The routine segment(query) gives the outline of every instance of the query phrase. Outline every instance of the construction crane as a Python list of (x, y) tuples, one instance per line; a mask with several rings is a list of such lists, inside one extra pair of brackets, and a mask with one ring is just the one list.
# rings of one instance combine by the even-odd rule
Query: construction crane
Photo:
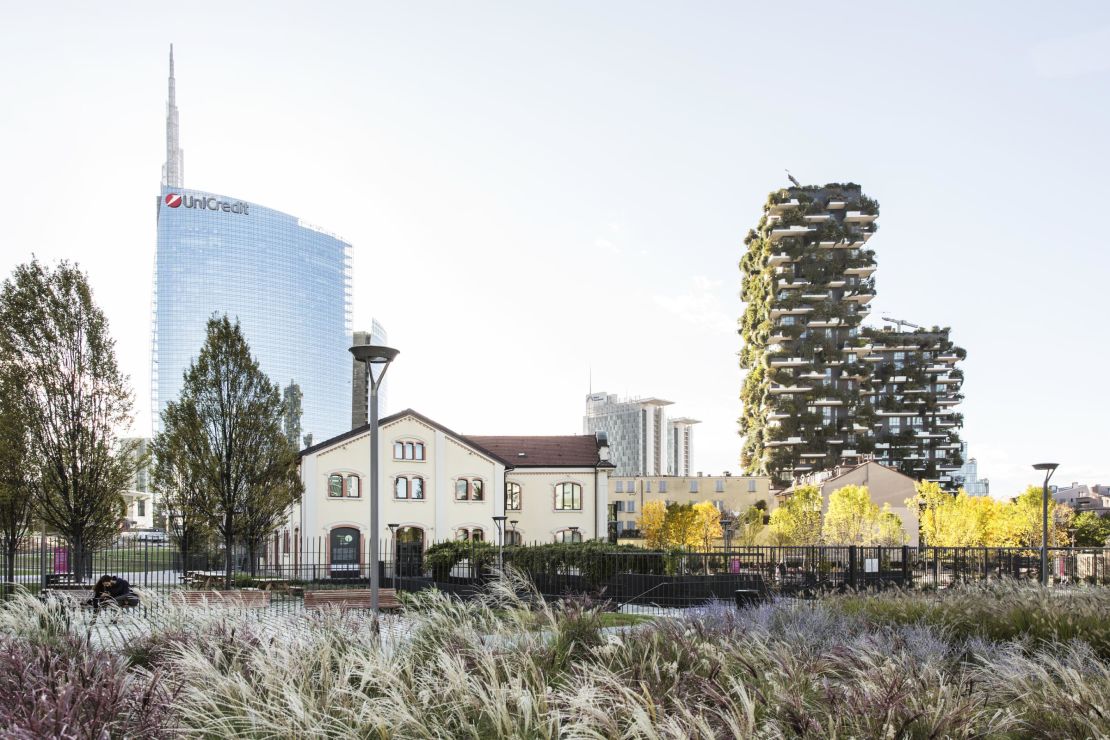
[(882, 320), (894, 324), (898, 325), (898, 331), (902, 333), (904, 325), (915, 329), (922, 329), (923, 327), (904, 320), (887, 317), (882, 317)]
[(795, 187), (801, 188), (802, 187), (796, 178), (792, 175), (787, 168), (786, 172), (789, 179)]

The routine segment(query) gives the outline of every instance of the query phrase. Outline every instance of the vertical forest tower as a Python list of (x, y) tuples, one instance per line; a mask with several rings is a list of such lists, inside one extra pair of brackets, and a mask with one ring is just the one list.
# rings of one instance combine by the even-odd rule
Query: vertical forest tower
[(953, 365), (964, 353), (950, 344), (947, 328), (906, 332), (861, 327), (875, 293), (876, 257), (868, 242), (877, 229), (878, 203), (862, 193), (860, 186), (851, 183), (793, 187), (771, 193), (758, 226), (745, 237), (747, 251), (740, 263), (745, 310), (739, 324), (743, 341), (740, 364), (747, 371), (742, 388), (742, 467), (748, 474), (768, 474), (785, 484), (796, 477), (874, 458), (919, 479), (936, 480), (949, 487), (959, 484), (950, 473), (959, 468), (959, 416), (951, 407), (958, 402), (961, 377)]

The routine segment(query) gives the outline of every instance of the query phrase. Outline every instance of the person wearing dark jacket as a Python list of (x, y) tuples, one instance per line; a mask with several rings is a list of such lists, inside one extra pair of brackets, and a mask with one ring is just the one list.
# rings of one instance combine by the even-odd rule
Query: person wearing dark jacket
[(130, 585), (126, 579), (108, 575), (103, 575), (94, 586), (91, 603), (94, 608), (98, 608), (112, 604), (122, 607), (127, 606), (137, 606), (139, 602), (138, 596), (131, 591)]

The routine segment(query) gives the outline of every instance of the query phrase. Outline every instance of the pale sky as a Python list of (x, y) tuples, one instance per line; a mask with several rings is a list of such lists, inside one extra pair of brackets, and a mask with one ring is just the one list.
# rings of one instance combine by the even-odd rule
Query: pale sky
[(1055, 482), (1109, 483), (1110, 259), (1101, 222), (1110, 194), (1110, 5), (1102, 2), (762, 3), (597, 2), (209, 3), (4, 3), (0, 15), (0, 199), (5, 211), (0, 274), (31, 258), (77, 260), (88, 272), (136, 394), (136, 433), (150, 434), (150, 295), (164, 126), (168, 45), (174, 42), (186, 185), (277, 208), (342, 235), (354, 244), (354, 329), (368, 329), (371, 314), (381, 318), (401, 355), (390, 371), (390, 408), (412, 407), (465, 434), (578, 434), (591, 372), (594, 390), (671, 399), (673, 413), (698, 418), (694, 467), (708, 474), (739, 470), (738, 259), (768, 191), (786, 185), (785, 167), (804, 183), (855, 181), (881, 203), (874, 324), (883, 315), (952, 327), (953, 341), (967, 349), (963, 435), (998, 497), (1040, 480), (1031, 463), (1060, 462)]

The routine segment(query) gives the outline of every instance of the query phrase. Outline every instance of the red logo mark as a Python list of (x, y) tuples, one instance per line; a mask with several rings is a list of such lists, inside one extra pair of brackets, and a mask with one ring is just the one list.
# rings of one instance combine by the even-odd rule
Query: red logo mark
[(175, 193), (169, 193), (165, 195), (164, 201), (167, 206), (173, 208), (178, 208), (182, 203), (182, 195)]

